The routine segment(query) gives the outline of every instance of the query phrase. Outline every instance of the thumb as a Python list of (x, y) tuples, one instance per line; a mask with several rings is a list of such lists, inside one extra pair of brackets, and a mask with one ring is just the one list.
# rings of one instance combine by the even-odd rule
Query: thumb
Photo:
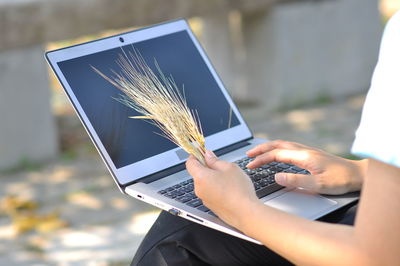
[(277, 183), (283, 186), (295, 187), (299, 187), (311, 190), (315, 190), (316, 184), (315, 180), (316, 180), (315, 176), (311, 175), (296, 174), (288, 173), (278, 173), (275, 175), (275, 179)]
[(211, 169), (216, 170), (220, 170), (227, 162), (220, 160), (219, 159), (211, 150), (207, 150), (205, 154), (205, 159), (207, 166)]

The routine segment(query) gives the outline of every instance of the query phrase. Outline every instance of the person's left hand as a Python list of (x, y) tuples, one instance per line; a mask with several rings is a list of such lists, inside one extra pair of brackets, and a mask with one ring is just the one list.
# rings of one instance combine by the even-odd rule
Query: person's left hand
[(251, 212), (256, 203), (260, 203), (257, 197), (252, 183), (249, 177), (235, 164), (220, 160), (211, 151), (207, 151), (205, 158), (207, 166), (204, 166), (192, 156), (187, 160), (186, 165), (188, 171), (194, 179), (194, 186), (196, 195), (203, 201), (203, 203), (215, 213), (223, 220), (234, 227), (240, 228), (241, 219), (245, 216), (243, 212)]

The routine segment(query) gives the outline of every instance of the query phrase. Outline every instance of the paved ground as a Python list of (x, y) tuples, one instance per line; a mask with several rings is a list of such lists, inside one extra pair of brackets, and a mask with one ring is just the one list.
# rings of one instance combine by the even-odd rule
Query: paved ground
[[(158, 214), (159, 210), (121, 194), (117, 189), (99, 157), (93, 148), (74, 115), (62, 119), (61, 132), (67, 140), (80, 144), (77, 150), (69, 151), (45, 165), (41, 166), (26, 163), (25, 169), (1, 174), (0, 198), (2, 202), (2, 211), (0, 215), (0, 265), (126, 265), (131, 259), (141, 240)], [(360, 116), (360, 112), (364, 96), (355, 96), (333, 102), (317, 103), (297, 109), (272, 113), (267, 112), (261, 108), (240, 108), (254, 134), (272, 139), (288, 139), (323, 148), (335, 153), (347, 156)], [(29, 228), (29, 222), (38, 220), (47, 222), (45, 226), (40, 226), (40, 222), (33, 226), (34, 230), (18, 234), (16, 228)], [(14, 212), (9, 205), (15, 197), (23, 202), (20, 208), (25, 210)], [(37, 204), (36, 210), (32, 205)]]

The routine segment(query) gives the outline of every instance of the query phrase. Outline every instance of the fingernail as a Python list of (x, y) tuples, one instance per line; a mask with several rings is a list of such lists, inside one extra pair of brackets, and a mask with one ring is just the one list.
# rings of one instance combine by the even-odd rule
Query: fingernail
[(251, 149), (247, 151), (246, 154), (247, 154), (251, 153), (252, 149)]
[(208, 151), (207, 149), (205, 154), (207, 158), (211, 159), (216, 157), (216, 156), (213, 151), (209, 150)]
[(286, 174), (282, 173), (279, 173), (275, 174), (275, 179), (277, 183), (282, 185), (286, 185)]

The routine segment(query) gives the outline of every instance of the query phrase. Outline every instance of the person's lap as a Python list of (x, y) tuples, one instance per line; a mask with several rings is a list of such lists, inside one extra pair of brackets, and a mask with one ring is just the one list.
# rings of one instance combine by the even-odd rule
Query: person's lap
[[(152, 265), (156, 266), (161, 265), (175, 266), (186, 265), (291, 265), (291, 263), (264, 246), (255, 244), (229, 235), (173, 215), (166, 212), (162, 212), (142, 242), (134, 257), (131, 265)], [(320, 220), (330, 222), (353, 225), (357, 204), (337, 211), (322, 218)]]

